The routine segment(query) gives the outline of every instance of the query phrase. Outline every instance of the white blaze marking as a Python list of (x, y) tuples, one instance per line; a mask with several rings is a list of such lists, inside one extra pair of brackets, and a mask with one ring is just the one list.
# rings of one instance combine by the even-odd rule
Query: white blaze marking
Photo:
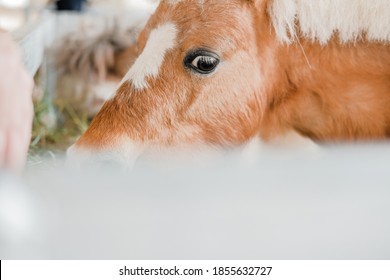
[(164, 60), (166, 52), (171, 49), (176, 45), (177, 29), (173, 23), (168, 22), (151, 31), (149, 38), (141, 55), (137, 59), (126, 75), (123, 81), (131, 81), (135, 89), (140, 90), (147, 88), (148, 84), (145, 78), (157, 78), (159, 73), (160, 68)]

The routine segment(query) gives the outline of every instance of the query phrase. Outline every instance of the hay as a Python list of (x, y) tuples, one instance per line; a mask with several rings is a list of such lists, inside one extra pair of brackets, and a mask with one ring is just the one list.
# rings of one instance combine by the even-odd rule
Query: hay
[(27, 166), (45, 165), (46, 159), (56, 160), (64, 156), (67, 148), (74, 143), (77, 139), (87, 128), (91, 120), (88, 118), (86, 113), (77, 113), (68, 100), (58, 100), (53, 104), (46, 94), (43, 98), (34, 102), (34, 115), (31, 142), (29, 149)]
[[(127, 70), (134, 61), (137, 53), (136, 40), (138, 29), (134, 27), (123, 29), (116, 24), (107, 28), (100, 34), (91, 33), (86, 30), (79, 30), (64, 37), (46, 51), (46, 61), (36, 75), (36, 85), (34, 100), (34, 116), (31, 142), (28, 157), (28, 166), (47, 165), (47, 158), (51, 159), (50, 166), (59, 158), (63, 157), (67, 148), (73, 144), (86, 130), (92, 117), (97, 113), (107, 97), (100, 94), (102, 90), (110, 95), (122, 78)], [(50, 86), (53, 72), (57, 83), (54, 88)]]

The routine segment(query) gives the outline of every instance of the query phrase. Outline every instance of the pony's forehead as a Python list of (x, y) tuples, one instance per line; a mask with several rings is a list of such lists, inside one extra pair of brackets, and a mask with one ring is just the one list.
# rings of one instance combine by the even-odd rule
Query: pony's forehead
[(196, 0), (162, 0), (154, 15), (150, 19), (141, 37), (141, 41), (146, 42), (148, 35), (155, 29), (169, 22), (175, 25), (178, 32), (177, 43), (184, 48), (189, 44), (203, 45), (204, 47), (225, 46), (230, 49), (235, 47), (236, 43), (246, 42), (247, 38), (243, 36), (251, 26), (253, 18), (248, 14), (249, 10), (242, 7), (240, 0), (220, 0), (216, 1)]
[(163, 6), (169, 11), (173, 11), (180, 12), (182, 16), (184, 16), (193, 12), (199, 12), (207, 14), (215, 12), (217, 9), (218, 13), (213, 15), (216, 16), (220, 13), (226, 14), (225, 13), (230, 11), (234, 11), (234, 7), (238, 8), (242, 7), (242, 0), (160, 0), (159, 3), (159, 7)]

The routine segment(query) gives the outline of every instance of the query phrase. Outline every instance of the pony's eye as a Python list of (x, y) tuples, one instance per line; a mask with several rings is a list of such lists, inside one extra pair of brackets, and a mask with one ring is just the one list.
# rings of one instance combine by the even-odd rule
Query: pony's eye
[(199, 72), (204, 73), (209, 73), (211, 72), (215, 69), (218, 64), (218, 60), (216, 58), (209, 56), (197, 56), (192, 62), (191, 64), (193, 68), (197, 69)]
[(209, 74), (213, 72), (216, 68), (220, 62), (218, 56), (215, 54), (205, 50), (197, 50), (187, 55), (184, 62), (185, 66), (201, 74)]

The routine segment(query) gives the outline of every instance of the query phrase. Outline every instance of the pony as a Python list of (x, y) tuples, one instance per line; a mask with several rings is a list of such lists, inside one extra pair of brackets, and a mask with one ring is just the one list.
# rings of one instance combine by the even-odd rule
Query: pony
[(301, 139), (309, 139), (317, 143), (348, 141), (386, 140), (390, 134), (390, 27), (390, 6), (386, 0), (199, 0), (162, 0), (138, 37), (138, 56), (119, 84), (115, 92), (95, 117), (87, 130), (68, 152), (69, 156), (95, 156), (129, 162), (148, 150), (176, 147), (193, 147), (198, 145), (212, 147), (234, 147), (247, 144), (256, 139), (266, 144), (286, 138), (286, 143)]

